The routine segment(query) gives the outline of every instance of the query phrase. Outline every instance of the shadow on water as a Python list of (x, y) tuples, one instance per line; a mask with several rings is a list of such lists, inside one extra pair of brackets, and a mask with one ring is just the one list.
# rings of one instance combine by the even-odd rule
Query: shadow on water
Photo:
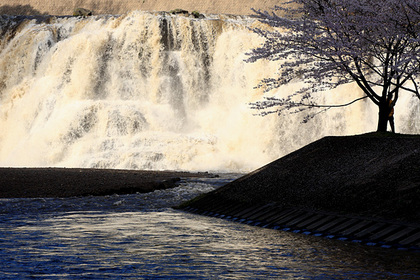
[(26, 277), (72, 279), (106, 277), (136, 277), (143, 279), (179, 278), (184, 279), (265, 279), (269, 278), (284, 279), (413, 279), (420, 276), (417, 266), (418, 254), (365, 247), (359, 245), (284, 232), (248, 226), (214, 218), (202, 217), (169, 209), (150, 211), (105, 213), (91, 212), (74, 212), (55, 216), (51, 214), (41, 217), (9, 221), (9, 227), (2, 223), (1, 254), (3, 270), (2, 279), (22, 279)]
[(420, 275), (418, 264), (418, 253), (370, 247), (357, 244), (256, 227), (215, 218), (191, 214), (169, 208), (201, 193), (211, 191), (217, 183), (199, 180), (186, 182), (177, 188), (146, 194), (58, 199), (0, 199), (0, 239), (1, 279), (87, 279), (110, 278), (159, 279), (418, 279)]

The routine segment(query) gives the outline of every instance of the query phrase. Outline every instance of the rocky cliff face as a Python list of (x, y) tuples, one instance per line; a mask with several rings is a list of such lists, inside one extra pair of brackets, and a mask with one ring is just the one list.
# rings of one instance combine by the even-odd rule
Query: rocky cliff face
[(184, 0), (172, 1), (162, 0), (158, 1), (146, 0), (74, 0), (67, 1), (59, 0), (40, 1), (38, 0), (14, 0), (12, 4), (10, 0), (0, 0), (0, 14), (7, 14), (34, 15), (46, 14), (51, 15), (72, 15), (74, 8), (80, 7), (93, 10), (95, 14), (122, 14), (134, 10), (157, 11), (169, 11), (175, 9), (182, 9), (190, 11), (197, 11), (201, 13), (226, 14), (248, 15), (252, 13), (251, 8), (266, 10), (279, 4), (283, 1), (267, 0), (245, 0), (241, 1), (225, 0), (203, 1)]

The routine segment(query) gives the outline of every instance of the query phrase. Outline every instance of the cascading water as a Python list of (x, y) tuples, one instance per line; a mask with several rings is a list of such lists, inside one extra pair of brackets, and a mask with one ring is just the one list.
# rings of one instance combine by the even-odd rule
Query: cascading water
[[(308, 123), (302, 124), (302, 114), (260, 117), (247, 104), (262, 98), (262, 91), (254, 88), (262, 78), (273, 76), (279, 67), (279, 62), (260, 61), (252, 64), (244, 62), (246, 52), (260, 44), (262, 39), (246, 28), (259, 23), (249, 18), (219, 16), (203, 19), (196, 19), (166, 14), (155, 14), (137, 11), (123, 16), (102, 16), (87, 18), (52, 18), (42, 21), (28, 19), (19, 24), (13, 24), (18, 18), (6, 17), (1, 18), (0, 72), (0, 166), (50, 166), (171, 170), (244, 172), (252, 170), (323, 136), (361, 133), (376, 130), (376, 109), (367, 101), (318, 115)], [(396, 106), (396, 122), (398, 133), (420, 133), (420, 125), (413, 120), (419, 109), (418, 102), (406, 96)], [(325, 103), (342, 103), (362, 94), (355, 85), (347, 85), (326, 96)], [(278, 90), (275, 94), (292, 91), (298, 84), (291, 84)]]

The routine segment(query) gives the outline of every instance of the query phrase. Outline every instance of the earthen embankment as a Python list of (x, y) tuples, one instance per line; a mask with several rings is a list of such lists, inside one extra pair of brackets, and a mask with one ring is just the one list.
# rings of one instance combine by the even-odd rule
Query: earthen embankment
[(181, 178), (211, 177), (214, 175), (207, 173), (198, 173), (163, 171), (151, 171), (107, 169), (67, 168), (0, 168), (0, 198), (39, 198), (54, 197), (97, 196), (120, 194), (146, 193), (158, 190), (176, 187)]
[(420, 149), (420, 137), (416, 135), (402, 135), (387, 133), (373, 133), (362, 135), (339, 137), (327, 137), (310, 144), (214, 191), (196, 198), (180, 207), (190, 212), (232, 220), (265, 227), (357, 242), (385, 247), (420, 250)]

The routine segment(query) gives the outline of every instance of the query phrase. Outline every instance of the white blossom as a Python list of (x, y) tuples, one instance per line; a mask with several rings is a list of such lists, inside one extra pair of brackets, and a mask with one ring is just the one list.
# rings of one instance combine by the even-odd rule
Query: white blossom
[(254, 28), (254, 32), (265, 38), (263, 45), (251, 51), (247, 61), (252, 62), (262, 59), (285, 61), (279, 70), (278, 77), (262, 80), (259, 86), (268, 91), (297, 79), (305, 81), (306, 86), (282, 99), (272, 97), (252, 104), (254, 108), (262, 109), (264, 114), (282, 111), (286, 109), (302, 110), (315, 107), (332, 107), (311, 103), (309, 98), (313, 92), (329, 90), (347, 83), (356, 82), (370, 100), (378, 106), (383, 118), (379, 118), (378, 130), (386, 130), (389, 101), (396, 103), (400, 92), (410, 92), (420, 98), (418, 80), (420, 72), (420, 4), (418, 0), (293, 0), (282, 6), (276, 6), (272, 12), (254, 10), (259, 20), (273, 28), (268, 29)]

